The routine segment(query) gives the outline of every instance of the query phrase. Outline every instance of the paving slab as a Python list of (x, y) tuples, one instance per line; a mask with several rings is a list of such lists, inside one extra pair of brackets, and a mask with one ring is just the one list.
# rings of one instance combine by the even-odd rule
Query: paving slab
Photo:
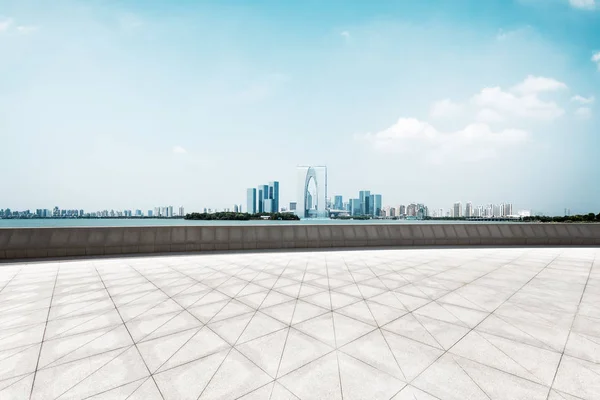
[[(317, 252), (259, 252), (224, 254), (97, 258), (39, 262), (15, 262), (0, 264), (0, 399), (303, 399), (600, 399), (600, 249), (591, 247), (535, 248), (390, 249)], [(356, 232), (356, 237), (371, 241), (379, 232)], [(423, 238), (444, 235), (444, 231), (422, 231)], [(167, 231), (171, 235), (186, 238), (185, 231)], [(221, 233), (204, 241), (218, 241), (226, 237)], [(228, 237), (243, 241), (239, 234), (229, 230)], [(304, 233), (299, 230), (286, 233), (291, 236)]]

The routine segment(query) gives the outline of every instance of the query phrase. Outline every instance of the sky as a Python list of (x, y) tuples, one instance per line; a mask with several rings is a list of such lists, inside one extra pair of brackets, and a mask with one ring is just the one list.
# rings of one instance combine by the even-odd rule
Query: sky
[(600, 212), (600, 0), (438, 0), (406, 1), (238, 0), (201, 1), (0, 0), (0, 207), (19, 208), (148, 209), (162, 205), (184, 206), (187, 212), (245, 204), (246, 189), (274, 180), (280, 181), (281, 205), (296, 200), (297, 165), (326, 165), (328, 169), (328, 196), (357, 197), (360, 189), (382, 194), (384, 205), (394, 206), (421, 201), (432, 209), (449, 208), (457, 201), (479, 204), (513, 202), (515, 210), (526, 209), (560, 215), (566, 207), (574, 213)]

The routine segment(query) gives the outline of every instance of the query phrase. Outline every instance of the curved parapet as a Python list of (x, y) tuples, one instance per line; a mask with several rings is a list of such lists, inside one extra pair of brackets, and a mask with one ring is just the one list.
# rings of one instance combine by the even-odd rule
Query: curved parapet
[(213, 226), (174, 226), (58, 228), (0, 228), (0, 259), (10, 259), (154, 253), (244, 250), (294, 249), (390, 247), (395, 248), (426, 246), (600, 246), (600, 224), (478, 224), (326, 224), (308, 225), (304, 224)]

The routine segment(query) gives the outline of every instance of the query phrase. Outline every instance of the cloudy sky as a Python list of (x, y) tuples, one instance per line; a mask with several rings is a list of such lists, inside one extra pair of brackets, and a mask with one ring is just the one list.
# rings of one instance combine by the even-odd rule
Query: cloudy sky
[(54, 1), (0, 0), (0, 208), (141, 208), (145, 210), (156, 205), (184, 205), (188, 211), (245, 203), (245, 188), (279, 179), (282, 205), (296, 198), (296, 165), (328, 165), (329, 193), (355, 197), (361, 188), (382, 194), (385, 206), (421, 201), (433, 208), (449, 208), (456, 201), (478, 204), (512, 201), (516, 208), (551, 213), (600, 211), (600, 0), (561, 0), (285, 1), (274, 0), (168, 1)]

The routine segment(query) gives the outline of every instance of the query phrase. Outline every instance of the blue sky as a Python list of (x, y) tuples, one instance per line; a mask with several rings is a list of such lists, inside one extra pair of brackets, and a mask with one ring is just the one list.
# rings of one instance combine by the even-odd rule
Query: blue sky
[(550, 213), (600, 211), (600, 129), (600, 2), (591, 0), (283, 1), (54, 1), (0, 0), (0, 167), (4, 173), (0, 193), (0, 207), (22, 208), (149, 208), (159, 205), (184, 205), (188, 211), (245, 204), (245, 188), (279, 179), (282, 205), (296, 198), (295, 165), (328, 165), (329, 195), (356, 196), (361, 188), (381, 193), (385, 206), (421, 201), (433, 208), (449, 208), (456, 201), (480, 204), (512, 201), (516, 208)]

